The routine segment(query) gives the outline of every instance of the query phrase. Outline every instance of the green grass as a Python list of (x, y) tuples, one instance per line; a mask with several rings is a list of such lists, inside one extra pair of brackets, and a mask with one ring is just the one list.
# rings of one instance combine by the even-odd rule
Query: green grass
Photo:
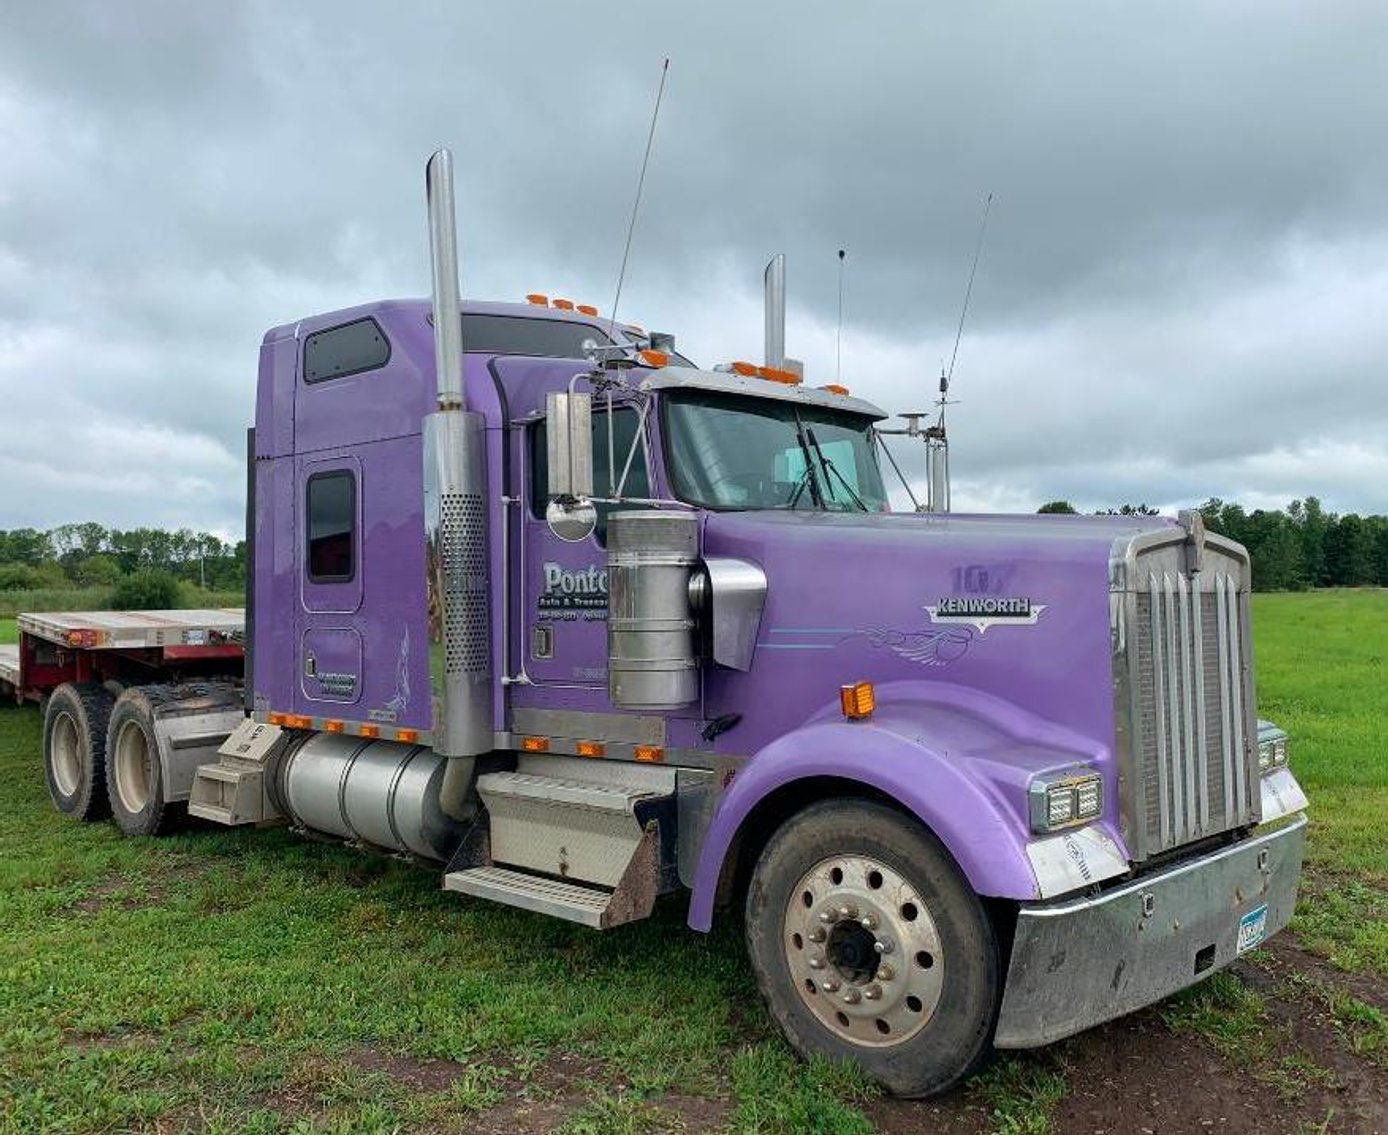
[(17, 629), (16, 620), (12, 618), (0, 618), (0, 645), (7, 644), (12, 644), (17, 642)]
[[(4, 591), (0, 592), (0, 619), (13, 617), (18, 614), (28, 612), (93, 610), (104, 610), (110, 607), (113, 591), (110, 587)], [(181, 605), (186, 608), (221, 607), (244, 607), (244, 594), (240, 591), (219, 591), (207, 590), (184, 584), (182, 588)]]
[[(663, 903), (651, 921), (607, 935), (440, 892), (436, 870), (295, 837), (284, 830), (200, 829), (157, 841), (121, 839), (110, 825), (77, 825), (53, 812), (42, 783), (38, 711), (0, 706), (0, 1134), (141, 1130), (276, 1133), (452, 1131), (526, 1112), (515, 1126), (571, 1132), (664, 1132), (703, 1124), (685, 1121), (690, 1102), (715, 1109), (717, 1123), (734, 1132), (870, 1132), (875, 1091), (853, 1070), (796, 1060), (775, 1033), (754, 986), (735, 926), (704, 937), (687, 931), (679, 899)], [(1388, 593), (1336, 593), (1255, 598), (1261, 712), (1292, 731), (1292, 764), (1312, 795), (1312, 879), (1295, 927), (1310, 946), (1341, 968), (1388, 974), (1388, 887), (1385, 651), (1388, 647)], [(1279, 1093), (1317, 1082), (1324, 1070), (1268, 1048), (1265, 998), (1224, 973), (1158, 1010), (1176, 1032), (1204, 1036), (1233, 1064)], [(967, 1108), (995, 1133), (1043, 1135), (1075, 1072), (1065, 1046), (1001, 1058), (963, 1092)], [(1383, 1014), (1339, 990), (1299, 991), (1327, 1006), (1346, 1047), (1376, 1071), (1388, 1046)], [(13, 640), (14, 620), (0, 619), (0, 641)]]

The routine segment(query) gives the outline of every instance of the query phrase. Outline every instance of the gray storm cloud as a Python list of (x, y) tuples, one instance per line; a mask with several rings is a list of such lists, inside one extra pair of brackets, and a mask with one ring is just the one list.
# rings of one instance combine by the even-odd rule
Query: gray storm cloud
[(439, 142), (456, 150), (465, 294), (506, 299), (536, 288), (609, 307), (660, 59), (673, 62), (623, 304), (626, 315), (672, 331), (703, 362), (758, 354), (760, 265), (785, 250), (791, 267), (790, 350), (827, 382), (835, 366), (836, 248), (849, 249), (843, 378), (888, 409), (918, 408), (948, 354), (984, 193), (998, 196), (959, 365), (953, 425), (959, 501), (977, 507), (1029, 508), (1059, 495), (1092, 505), (1136, 499), (1169, 506), (1217, 495), (1267, 504), (1314, 492), (1340, 510), (1387, 511), (1388, 337), (1388, 92), (1381, 65), (1388, 10), (1370, 4), (971, 5), (476, 5), (254, 4), (8, 5), (0, 19), (0, 383), (6, 424), (0, 528), (81, 520), (239, 528), (243, 431), (251, 415), (256, 350), (264, 328), (315, 311), (426, 289), (421, 162)]

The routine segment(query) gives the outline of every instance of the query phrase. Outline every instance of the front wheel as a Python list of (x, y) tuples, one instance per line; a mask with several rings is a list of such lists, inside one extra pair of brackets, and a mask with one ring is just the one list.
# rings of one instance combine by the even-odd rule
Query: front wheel
[(856, 1063), (894, 1094), (911, 1097), (940, 1093), (959, 1081), (986, 1056), (1000, 995), (998, 948), (991, 921), (948, 853), (923, 826), (882, 804), (858, 799), (819, 802), (790, 819), (772, 836), (754, 871), (746, 903), (746, 938), (752, 965), (771, 1012), (798, 1052)]

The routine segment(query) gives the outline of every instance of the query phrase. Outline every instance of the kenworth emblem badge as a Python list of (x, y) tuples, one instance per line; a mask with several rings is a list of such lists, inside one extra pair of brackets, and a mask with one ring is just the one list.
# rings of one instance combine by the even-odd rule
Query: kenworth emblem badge
[(965, 624), (975, 626), (981, 634), (993, 625), (1035, 625), (1047, 606), (1033, 603), (1029, 598), (1011, 597), (949, 597), (940, 599), (936, 604), (923, 607), (932, 622), (938, 624)]

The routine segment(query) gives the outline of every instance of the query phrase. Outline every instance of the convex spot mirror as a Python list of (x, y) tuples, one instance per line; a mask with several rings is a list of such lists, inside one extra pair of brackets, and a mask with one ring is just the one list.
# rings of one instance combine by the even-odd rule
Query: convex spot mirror
[(549, 495), (553, 498), (568, 499), (591, 496), (593, 491), (592, 414), (592, 395), (587, 393), (567, 392), (552, 392), (547, 395), (547, 444)]
[(568, 542), (577, 542), (585, 540), (595, 531), (597, 520), (597, 508), (591, 501), (552, 499), (546, 507), (545, 519), (551, 532), (559, 539)]

